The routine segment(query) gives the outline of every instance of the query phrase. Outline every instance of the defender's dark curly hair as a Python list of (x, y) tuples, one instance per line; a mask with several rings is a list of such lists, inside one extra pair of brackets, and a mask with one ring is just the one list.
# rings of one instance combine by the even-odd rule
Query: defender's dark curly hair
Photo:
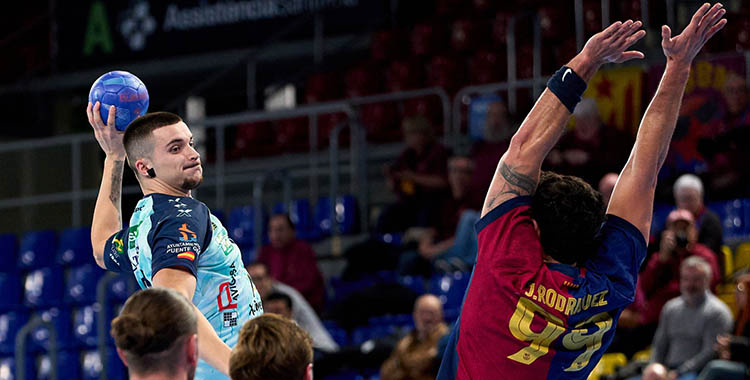
[(580, 178), (551, 172), (542, 172), (536, 191), (532, 198), (532, 217), (537, 222), (540, 233), (540, 240), (545, 253), (561, 263), (582, 265), (591, 256), (595, 253), (597, 235), (605, 217), (605, 208), (601, 194)]

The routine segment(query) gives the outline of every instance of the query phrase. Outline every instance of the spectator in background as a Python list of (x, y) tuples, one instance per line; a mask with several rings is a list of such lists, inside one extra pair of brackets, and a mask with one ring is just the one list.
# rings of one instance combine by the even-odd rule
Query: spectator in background
[(316, 257), (312, 247), (307, 243), (296, 238), (295, 228), (288, 214), (278, 214), (271, 217), (269, 224), (269, 236), (270, 244), (261, 248), (257, 260), (264, 264), (273, 278), (283, 283), (291, 286), (301, 293), (317, 312), (321, 312), (325, 298), (325, 291), (323, 278), (318, 268)]
[(440, 301), (435, 295), (425, 294), (416, 300), (413, 315), (415, 326), (415, 330), (401, 340), (397, 345), (390, 357), (383, 363), (380, 373), (381, 380), (430, 380), (435, 379), (439, 364), (436, 360), (438, 355), (437, 348), (438, 341), (450, 331), (443, 319), (442, 306)]
[(714, 345), (718, 336), (730, 332), (732, 321), (731, 312), (726, 305), (709, 291), (709, 286), (712, 275), (712, 268), (707, 261), (699, 257), (688, 257), (680, 266), (680, 296), (666, 303), (659, 319), (659, 324), (652, 345), (652, 363), (644, 371), (644, 378), (678, 379), (682, 380), (695, 379), (698, 373), (714, 355)]
[(281, 293), (273, 292), (263, 299), (264, 309), (265, 313), (272, 313), (280, 315), (286, 318), (292, 319), (292, 300), (288, 295)]
[(389, 188), (396, 193), (399, 199), (396, 203), (386, 207), (379, 219), (377, 229), (378, 233), (397, 232), (402, 232), (413, 226), (425, 226), (434, 216), (435, 204), (445, 193), (447, 189), (447, 160), (450, 155), (450, 150), (438, 142), (434, 135), (434, 128), (426, 118), (422, 117), (405, 118), (402, 124), (406, 147), (395, 162), (385, 167), (385, 176)]
[[(723, 236), (721, 222), (718, 216), (704, 205), (704, 193), (703, 184), (698, 176), (691, 174), (684, 174), (678, 178), (673, 186), (673, 193), (676, 205), (678, 209), (684, 209), (691, 212), (695, 221), (695, 225), (698, 230), (697, 241), (711, 249), (718, 259), (723, 241)], [(720, 264), (722, 260), (718, 260)]]
[(618, 179), (619, 175), (613, 172), (611, 172), (604, 175), (599, 182), (598, 187), (599, 192), (601, 193), (603, 198), (603, 202), (605, 206), (609, 204), (609, 201), (615, 185)]
[(313, 380), (313, 351), (311, 339), (307, 333), (291, 320), (274, 314), (264, 314), (247, 322), (242, 327), (237, 344), (233, 350), (230, 359), (230, 375), (232, 380), (263, 380), (267, 379), (282, 380)]
[(472, 146), (470, 155), (476, 166), (472, 179), (471, 188), (472, 192), (476, 192), (481, 198), (486, 193), (492, 180), (500, 158), (508, 148), (511, 138), (517, 129), (517, 125), (512, 122), (505, 103), (502, 101), (496, 101), (488, 105), (482, 139), (475, 142)]
[(137, 292), (128, 298), (119, 316), (113, 319), (110, 332), (115, 342), (118, 355), (128, 368), (129, 378), (134, 380), (147, 379), (182, 379), (193, 380), (198, 362), (198, 350), (197, 337), (198, 323), (194, 306), (182, 294), (167, 288), (154, 287)]
[(469, 191), (475, 163), (468, 157), (462, 156), (452, 156), (448, 163), (448, 175), (450, 194), (439, 203), (437, 216), (429, 228), (420, 234), (417, 252), (406, 252), (402, 254), (399, 265), (399, 271), (403, 274), (419, 274), (430, 275), (434, 269), (442, 272), (465, 271), (470, 271), (476, 259), (477, 247), (477, 238), (474, 226), (478, 220), (482, 201)]
[[(282, 314), (290, 318), (299, 324), (312, 337), (314, 348), (327, 353), (337, 351), (339, 347), (327, 331), (311, 306), (297, 290), (290, 286), (275, 280), (269, 273), (265, 265), (259, 262), (255, 262), (246, 267), (263, 300), (264, 308), (266, 312), (277, 312), (279, 307), (284, 305), (279, 305), (280, 301), (276, 300), (279, 297), (270, 298), (273, 294), (287, 296), (289, 300), (290, 315)], [(274, 305), (268, 304), (270, 300)], [(270, 305), (272, 309), (266, 309)], [(280, 302), (287, 302), (283, 300)]]
[(608, 350), (612, 352), (622, 352), (629, 356), (647, 346), (657, 326), (659, 316), (665, 303), (681, 294), (680, 267), (689, 256), (697, 256), (706, 261), (710, 267), (709, 287), (714, 288), (720, 282), (719, 267), (714, 254), (708, 247), (696, 242), (697, 234), (692, 213), (683, 209), (676, 209), (668, 215), (666, 229), (662, 234), (659, 251), (651, 256), (645, 268), (641, 273), (638, 280), (635, 302), (621, 313), (614, 341)]
[(620, 171), (628, 158), (633, 140), (632, 136), (628, 133), (603, 124), (596, 100), (592, 98), (584, 98), (576, 107), (573, 114), (575, 118), (575, 127), (571, 130), (567, 131), (558, 144), (549, 154), (546, 163), (550, 170), (563, 174), (574, 175), (582, 178), (591, 184), (595, 184), (606, 173), (612, 171)]
[(733, 336), (723, 335), (717, 338), (716, 350), (720, 359), (709, 362), (699, 376), (699, 380), (740, 380), (750, 378), (750, 270), (747, 269), (737, 274), (735, 282), (735, 290), (736, 304), (740, 314), (737, 319)]

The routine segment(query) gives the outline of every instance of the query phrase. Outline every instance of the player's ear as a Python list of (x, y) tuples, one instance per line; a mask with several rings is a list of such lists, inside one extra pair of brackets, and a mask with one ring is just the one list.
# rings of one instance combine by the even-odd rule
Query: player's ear
[(152, 165), (150, 161), (146, 158), (141, 158), (137, 159), (135, 164), (136, 172), (138, 172), (141, 177), (150, 177), (149, 172), (148, 174), (149, 169), (152, 169)]
[(116, 351), (119, 357), (126, 367), (128, 367), (128, 365), (124, 352), (118, 347), (116, 347)]
[(535, 219), (531, 218), (531, 220), (533, 224), (535, 230), (538, 236), (540, 236), (540, 233), (537, 221)]
[(306, 368), (304, 378), (302, 379), (307, 380), (313, 380), (313, 364), (311, 363), (309, 363)]
[(198, 345), (197, 338), (198, 340), (197, 334), (193, 334), (187, 339), (185, 348), (188, 362), (191, 366), (196, 366), (198, 363)]

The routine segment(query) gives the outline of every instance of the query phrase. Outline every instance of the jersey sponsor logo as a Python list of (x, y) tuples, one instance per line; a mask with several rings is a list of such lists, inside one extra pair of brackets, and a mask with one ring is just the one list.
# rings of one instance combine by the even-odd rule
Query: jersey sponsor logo
[(166, 250), (166, 254), (179, 254), (190, 251), (194, 254), (200, 251), (200, 246), (195, 242), (179, 242), (177, 243), (172, 243), (167, 245)]
[(239, 291), (237, 285), (236, 276), (238, 272), (234, 263), (232, 263), (230, 267), (230, 281), (221, 283), (219, 287), (219, 293), (217, 297), (218, 310), (221, 312), (228, 309), (237, 309), (237, 302), (239, 295)]
[(186, 259), (191, 260), (189, 261), (194, 261), (195, 257), (195, 253), (191, 251), (187, 251), (179, 254), (177, 254), (177, 258)]
[(182, 225), (178, 230), (181, 236), (179, 240), (185, 242), (193, 242), (197, 241), (197, 235), (187, 227), (187, 224), (182, 224)]
[(128, 232), (128, 245), (130, 249), (136, 248), (135, 247), (136, 243), (139, 233), (139, 228), (142, 223), (142, 221), (137, 224), (137, 225), (129, 227)]
[(217, 237), (217, 241), (225, 256), (227, 256), (233, 251), (234, 247), (234, 243), (233, 241), (228, 235), (224, 234), (219, 234)]
[(187, 204), (181, 202), (181, 198), (176, 198), (174, 199), (170, 199), (168, 202), (174, 205), (174, 207), (178, 208), (182, 208), (187, 207)]
[(223, 326), (226, 327), (233, 327), (237, 326), (238, 322), (238, 314), (235, 310), (231, 312), (227, 312), (223, 313)]
[(124, 245), (122, 239), (117, 239), (115, 236), (112, 241), (112, 246), (113, 248), (117, 254), (123, 254), (124, 252)]
[(180, 209), (177, 214), (176, 217), (191, 217), (192, 215), (190, 214), (192, 210), (193, 209)]

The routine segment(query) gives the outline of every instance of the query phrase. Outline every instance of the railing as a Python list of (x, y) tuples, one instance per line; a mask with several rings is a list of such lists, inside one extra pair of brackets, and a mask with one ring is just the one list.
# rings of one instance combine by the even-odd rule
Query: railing
[(57, 333), (52, 323), (45, 321), (39, 317), (35, 317), (20, 329), (15, 338), (15, 360), (17, 380), (26, 380), (26, 368), (27, 338), (37, 327), (42, 326), (48, 330), (50, 335), (49, 338), (50, 348), (48, 352), (50, 360), (50, 374), (51, 380), (58, 380), (57, 368), (58, 358), (58, 350)]

